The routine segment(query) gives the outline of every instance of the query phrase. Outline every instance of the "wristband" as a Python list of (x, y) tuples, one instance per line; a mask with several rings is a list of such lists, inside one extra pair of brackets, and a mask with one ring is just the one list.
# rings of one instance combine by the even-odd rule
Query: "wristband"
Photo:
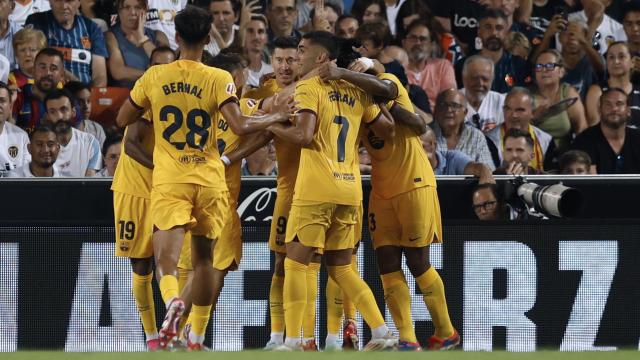
[(366, 57), (361, 57), (356, 60), (358, 61), (366, 67), (365, 71), (371, 69), (374, 65), (374, 64), (373, 60)]
[(231, 163), (230, 159), (225, 155), (222, 155), (220, 158), (221, 161), (227, 166), (229, 166)]

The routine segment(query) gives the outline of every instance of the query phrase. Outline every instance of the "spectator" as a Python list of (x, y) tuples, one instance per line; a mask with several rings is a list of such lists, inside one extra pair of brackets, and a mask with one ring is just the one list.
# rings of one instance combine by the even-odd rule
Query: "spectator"
[(296, 7), (296, 0), (268, 0), (267, 12), (267, 16), (269, 23), (268, 35), (269, 41), (271, 45), (276, 37), (294, 37), (298, 42), (301, 38), (301, 33), (293, 27), (298, 15)]
[(174, 19), (176, 14), (186, 7), (188, 0), (175, 0), (171, 1), (163, 0), (148, 0), (148, 9), (145, 26), (153, 30), (161, 32), (165, 34), (169, 42), (169, 46), (175, 51), (178, 47), (175, 38), (176, 32)]
[(440, 0), (433, 3), (432, 9), (437, 19), (443, 27), (445, 31), (451, 32), (455, 37), (459, 46), (461, 47), (464, 53), (469, 54), (474, 48), (474, 43), (476, 38), (478, 25), (478, 19), (486, 9), (483, 3), (487, 4), (487, 1), (467, 0), (450, 0), (444, 1)]
[(39, 126), (30, 133), (30, 142), (27, 146), (31, 159), (30, 161), (8, 173), (6, 177), (17, 178), (50, 177), (60, 177), (60, 174), (54, 165), (58, 157), (60, 146), (55, 132), (49, 126)]
[[(522, 86), (530, 81), (529, 76), (529, 68), (525, 59), (517, 57), (504, 50), (504, 41), (508, 32), (506, 16), (500, 11), (496, 10), (487, 10), (479, 20), (478, 35), (480, 49), (476, 52), (492, 60), (494, 64), (494, 80), (490, 89), (500, 93), (506, 93), (514, 86)], [(458, 84), (462, 86), (462, 66), (466, 58), (456, 64), (456, 77)]]
[(640, 1), (628, 1), (623, 6), (623, 29), (627, 37), (628, 45), (631, 54), (634, 59), (634, 64), (633, 68), (635, 73), (640, 73)]
[(6, 172), (29, 163), (30, 158), (27, 147), (29, 140), (27, 133), (15, 125), (8, 121), (11, 117), (11, 89), (4, 83), (0, 83), (0, 177)]
[(262, 76), (273, 72), (272, 66), (265, 62), (265, 49), (268, 40), (267, 35), (267, 21), (264, 16), (259, 15), (251, 18), (245, 29), (244, 54), (248, 61), (248, 65), (247, 88), (255, 88), (259, 87)]
[(11, 69), (11, 66), (9, 61), (5, 56), (0, 54), (0, 82), (7, 83)]
[(543, 171), (531, 167), (531, 163), (535, 158), (534, 147), (534, 143), (533, 139), (529, 133), (518, 129), (512, 128), (506, 132), (503, 138), (504, 143), (502, 152), (503, 160), (501, 167), (495, 170), (493, 174), (508, 175), (514, 175), (516, 176), (532, 174), (541, 174)]
[(269, 142), (268, 144), (260, 148), (246, 158), (242, 168), (242, 176), (273, 176), (277, 175), (278, 171), (273, 142)]
[(15, 35), (21, 28), (15, 23), (9, 20), (10, 15), (15, 5), (15, 0), (0, 0), (0, 54), (5, 56), (10, 61), (10, 70), (13, 70), (16, 66), (13, 44), (13, 39)]
[(47, 46), (47, 40), (45, 36), (41, 31), (32, 29), (22, 29), (16, 33), (13, 39), (13, 47), (17, 64), (17, 69), (14, 69), (10, 75), (8, 83), (13, 90), (17, 90), (26, 85), (29, 80), (33, 79), (35, 58), (39, 51)]
[(424, 150), (434, 171), (435, 175), (472, 175), (479, 178), (480, 183), (495, 182), (493, 178), (491, 170), (486, 166), (473, 160), (463, 152), (455, 150), (441, 151), (437, 150), (437, 145), (435, 133), (431, 128), (427, 128), (426, 132), (420, 136)]
[(64, 54), (64, 65), (67, 72), (65, 77), (69, 80), (77, 80), (88, 83), (98, 87), (105, 87), (107, 83), (106, 59), (108, 55), (103, 34), (95, 23), (82, 15), (77, 15), (81, 0), (50, 0), (52, 10), (45, 12), (33, 14), (28, 17), (26, 23), (48, 35), (49, 46), (57, 49)]
[[(580, 94), (581, 99), (585, 99), (589, 87), (598, 80), (604, 72), (604, 62), (601, 55), (593, 48), (587, 40), (587, 28), (585, 23), (579, 22), (569, 22), (564, 30), (560, 34), (559, 39), (562, 50), (562, 55), (566, 73), (562, 80), (577, 89)], [(553, 22), (548, 31), (553, 32), (559, 26), (556, 22)], [(545, 46), (541, 45), (536, 53), (540, 54), (545, 50)]]
[(51, 9), (49, 0), (15, 0), (15, 5), (13, 10), (9, 18), (9, 20), (13, 22), (21, 29), (23, 28), (26, 20), (28, 16), (34, 13), (43, 12), (47, 11)]
[(509, 32), (518, 32), (524, 34), (529, 41), (533, 41), (536, 35), (531, 26), (522, 22), (514, 17), (516, 13), (523, 5), (520, 0), (490, 0), (488, 7), (490, 9), (497, 10), (503, 13), (506, 17), (506, 27)]
[(608, 80), (592, 85), (589, 89), (586, 100), (586, 109), (588, 124), (591, 126), (597, 124), (600, 120), (598, 108), (598, 101), (603, 92), (607, 89), (615, 87), (625, 90), (629, 96), (629, 103), (631, 110), (631, 115), (628, 125), (636, 128), (640, 126), (640, 84), (635, 84), (631, 82), (631, 73), (633, 65), (627, 42), (617, 42), (610, 44), (606, 56)]
[(18, 96), (13, 106), (14, 117), (18, 126), (26, 130), (34, 129), (40, 122), (45, 113), (44, 100), (48, 92), (53, 91), (62, 80), (64, 75), (63, 55), (58, 50), (51, 48), (44, 48), (38, 52), (35, 58), (35, 62), (34, 79), (33, 84), (29, 82), (19, 89)]
[(72, 97), (67, 91), (55, 89), (48, 94), (45, 100), (46, 113), (45, 117), (46, 123), (53, 127), (61, 147), (55, 165), (63, 177), (89, 177), (94, 176), (96, 172), (102, 168), (100, 146), (98, 142), (93, 135), (77, 130), (72, 126), (76, 116), (76, 111), (72, 104)]
[[(311, 23), (313, 30), (330, 32), (335, 34), (335, 24), (337, 20), (342, 14), (340, 7), (331, 3), (322, 1), (316, 1), (318, 6), (311, 10)], [(323, 5), (320, 10), (319, 5)]]
[(106, 138), (106, 135), (102, 125), (94, 121), (90, 120), (91, 112), (91, 87), (84, 83), (80, 82), (69, 82), (63, 87), (68, 91), (69, 91), (76, 101), (80, 111), (77, 115), (78, 120), (75, 127), (79, 130), (92, 134), (98, 141), (101, 147), (103, 146)]
[(532, 125), (533, 117), (533, 96), (531, 92), (525, 88), (515, 87), (506, 96), (503, 109), (505, 121), (502, 125), (493, 129), (487, 133), (487, 137), (491, 140), (497, 150), (497, 158), (494, 157), (494, 162), (498, 167), (503, 161), (503, 154), (506, 134), (513, 129), (519, 130), (528, 133), (533, 140), (534, 145), (533, 148), (534, 159), (528, 164), (537, 171), (552, 168), (555, 152), (554, 144), (551, 135)]
[(402, 40), (403, 47), (408, 54), (409, 58), (409, 66), (405, 69), (406, 71), (409, 83), (420, 86), (426, 93), (429, 99), (431, 109), (433, 109), (437, 95), (446, 89), (455, 88), (456, 86), (454, 70), (452, 64), (444, 59), (431, 57), (432, 51), (433, 40), (431, 36), (432, 32), (427, 23), (421, 20), (416, 20), (408, 27), (406, 37)]
[(118, 22), (104, 35), (109, 53), (108, 63), (112, 80), (111, 86), (132, 88), (135, 82), (149, 66), (149, 56), (157, 46), (168, 46), (169, 42), (165, 34), (144, 27), (148, 8), (147, 0), (117, 0)]
[(369, 175), (371, 174), (372, 166), (372, 162), (370, 154), (368, 152), (367, 148), (363, 146), (361, 146), (358, 151), (359, 155), (359, 165), (360, 171), (362, 175)]
[(434, 129), (437, 141), (437, 150), (444, 152), (450, 150), (457, 150), (463, 152), (477, 162), (484, 164), (493, 171), (495, 169), (484, 134), (479, 130), (464, 123), (464, 119), (466, 115), (466, 101), (464, 96), (458, 91), (454, 89), (450, 89), (442, 92), (437, 97), (434, 115)]
[(523, 34), (519, 32), (509, 32), (506, 37), (504, 42), (504, 46), (505, 50), (515, 56), (521, 57), (526, 60), (528, 59), (531, 52), (531, 44), (527, 37)]
[(151, 53), (150, 60), (150, 66), (161, 64), (167, 64), (172, 62), (176, 60), (176, 55), (174, 51), (169, 47), (158, 47)]
[(356, 0), (353, 5), (351, 12), (359, 21), (361, 24), (373, 22), (386, 22), (386, 8), (384, 0)]
[(621, 24), (605, 14), (605, 10), (612, 2), (612, 0), (581, 0), (583, 10), (569, 14), (569, 21), (581, 21), (587, 23), (589, 28), (588, 39), (592, 39), (593, 46), (600, 54), (604, 55), (607, 51), (609, 44), (615, 41), (626, 41), (627, 37)]
[(486, 183), (488, 184), (479, 184), (474, 188), (472, 198), (472, 207), (478, 219), (485, 221), (492, 220), (514, 220), (520, 217), (519, 213), (512, 208), (499, 194), (498, 188), (496, 184)]
[(223, 49), (231, 46), (235, 41), (238, 46), (242, 44), (239, 40), (239, 36), (236, 36), (240, 29), (236, 22), (239, 20), (240, 4), (237, 0), (211, 0), (209, 4), (209, 10), (213, 16), (213, 20), (210, 43), (205, 48), (212, 56), (216, 56)]
[(95, 177), (113, 177), (115, 173), (116, 168), (120, 158), (122, 147), (122, 143), (123, 139), (121, 135), (117, 134), (118, 135), (111, 136), (105, 141), (102, 147), (102, 151), (104, 166), (101, 170), (96, 173)]
[(463, 83), (464, 87), (461, 91), (465, 96), (467, 101), (467, 113), (465, 119), (465, 123), (475, 127), (484, 132), (487, 132), (504, 122), (504, 118), (502, 110), (504, 103), (505, 95), (490, 90), (493, 79), (494, 68), (492, 60), (481, 55), (475, 55), (468, 58), (464, 64), (462, 72)]
[[(298, 0), (296, 6), (297, 6), (298, 14), (294, 28), (301, 31), (311, 31), (312, 27), (311, 21), (313, 17), (312, 11), (319, 2), (314, 0)], [(344, 13), (344, 2), (341, 0), (326, 0), (323, 2), (327, 5), (332, 6), (333, 11), (339, 16)]]
[[(587, 128), (587, 124), (583, 104), (576, 90), (568, 84), (561, 83), (560, 79), (564, 76), (564, 65), (562, 57), (558, 51), (552, 49), (543, 51), (536, 60), (534, 68), (535, 74), (535, 99), (536, 107), (534, 124), (538, 127), (552, 136), (554, 140), (557, 154), (561, 154), (567, 150), (573, 134), (578, 134)], [(576, 102), (566, 110), (552, 116), (548, 116), (544, 114), (548, 107), (568, 98), (577, 98)]]
[(565, 15), (569, 13), (568, 6), (564, 0), (536, 0), (532, 2), (532, 11), (530, 17), (530, 24), (534, 32), (539, 39), (542, 39), (545, 33), (556, 15), (558, 15), (558, 9), (563, 7)]
[(348, 38), (346, 39), (354, 38), (359, 27), (359, 23), (357, 18), (352, 15), (342, 15), (336, 20), (335, 31), (336, 35), (341, 38)]
[(95, 10), (96, 6), (96, 0), (80, 0), (80, 14), (92, 20), (100, 29), (103, 33), (108, 31), (109, 27), (105, 20), (101, 18), (97, 15)]
[(566, 175), (583, 175), (591, 173), (591, 160), (588, 154), (582, 151), (578, 150), (569, 150), (560, 157), (559, 164), (559, 174)]
[(626, 126), (630, 115), (630, 109), (628, 103), (628, 96), (625, 90), (618, 88), (608, 88), (600, 98), (600, 123), (589, 128), (575, 138), (571, 148), (586, 152), (592, 160), (592, 172), (594, 166), (596, 174), (640, 174), (640, 130), (632, 128)]

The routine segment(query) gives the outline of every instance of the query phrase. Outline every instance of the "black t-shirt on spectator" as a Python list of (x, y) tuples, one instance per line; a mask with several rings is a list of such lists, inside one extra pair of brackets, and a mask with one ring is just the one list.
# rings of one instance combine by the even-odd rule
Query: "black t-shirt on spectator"
[(536, 35), (543, 36), (549, 25), (551, 20), (556, 13), (556, 7), (561, 6), (567, 7), (567, 15), (569, 10), (564, 1), (562, 0), (548, 0), (546, 4), (542, 6), (538, 6), (534, 3), (530, 19), (530, 23), (536, 34)]
[(467, 44), (473, 50), (475, 38), (477, 33), (478, 18), (486, 8), (481, 5), (475, 0), (441, 0), (433, 3), (432, 10), (436, 16), (450, 18), (451, 28), (452, 32), (460, 42)]
[(619, 154), (615, 153), (602, 132), (600, 123), (587, 129), (577, 136), (572, 144), (572, 148), (584, 151), (591, 156), (592, 164), (596, 165), (598, 174), (640, 174), (640, 130), (627, 127), (626, 131), (624, 144)]
[(591, 85), (599, 81), (599, 76), (585, 55), (573, 69), (565, 68), (566, 74), (561, 80), (561, 81), (569, 84), (576, 88), (579, 93), (582, 100), (584, 101), (589, 88)]

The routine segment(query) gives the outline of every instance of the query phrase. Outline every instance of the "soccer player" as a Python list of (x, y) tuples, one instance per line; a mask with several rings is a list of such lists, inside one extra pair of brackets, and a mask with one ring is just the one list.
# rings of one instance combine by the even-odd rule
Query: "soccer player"
[(214, 296), (213, 289), (214, 270), (211, 265), (213, 244), (219, 237), (229, 210), (228, 193), (224, 179), (224, 166), (218, 153), (215, 120), (224, 117), (233, 132), (240, 135), (258, 131), (276, 123), (287, 121), (295, 108), (293, 102), (285, 101), (269, 115), (248, 117), (241, 114), (235, 94), (235, 85), (229, 73), (200, 63), (204, 46), (208, 43), (212, 17), (206, 10), (189, 5), (175, 17), (176, 41), (181, 48), (180, 59), (170, 64), (151, 67), (137, 82), (116, 118), (118, 125), (123, 126), (136, 122), (144, 111), (151, 109), (155, 136), (153, 182), (151, 196), (151, 211), (153, 224), (157, 229), (153, 238), (157, 277), (167, 312), (160, 332), (160, 348), (165, 348), (176, 335), (185, 304), (179, 297), (176, 269), (185, 231), (192, 230), (192, 258), (194, 270), (192, 293), (191, 328), (188, 344), (190, 350), (201, 350)]
[(460, 339), (449, 318), (443, 284), (438, 272), (429, 264), (429, 244), (442, 241), (442, 228), (434, 174), (423, 149), (419, 136), (426, 131), (426, 123), (415, 114), (407, 92), (395, 76), (383, 73), (378, 75), (379, 80), (372, 76), (339, 68), (331, 63), (320, 68), (319, 75), (324, 80), (343, 79), (360, 87), (371, 94), (392, 100), (385, 104), (396, 121), (395, 136), (389, 141), (384, 141), (375, 129), (370, 129), (366, 135), (364, 143), (372, 159), (372, 189), (369, 202), (369, 225), (387, 303), (400, 334), (398, 350), (419, 351), (421, 347), (416, 337), (411, 316), (411, 299), (405, 276), (401, 269), (402, 254), (406, 256), (406, 262), (420, 289), (435, 326), (435, 334), (428, 341), (429, 349), (444, 350), (458, 346)]
[[(287, 330), (287, 336), (281, 350), (301, 349), (300, 335), (307, 298), (307, 272), (310, 261), (317, 250), (323, 250), (329, 274), (353, 301), (372, 330), (372, 340), (365, 346), (365, 350), (387, 349), (394, 346), (397, 340), (392, 337), (378, 308), (372, 293), (367, 285), (350, 266), (354, 243), (353, 228), (362, 197), (359, 169), (355, 154), (357, 133), (362, 120), (378, 133), (389, 135), (393, 134), (393, 122), (380, 114), (380, 110), (369, 95), (360, 89), (344, 81), (322, 82), (318, 76), (298, 82), (294, 96), (301, 110), (292, 125), (278, 124), (268, 127), (274, 134), (290, 142), (301, 145), (300, 163), (285, 237), (286, 247), (284, 291), (285, 326)], [(336, 38), (329, 32), (311, 32), (304, 35), (298, 47), (299, 73), (305, 75), (319, 66), (336, 58)]]
[[(152, 180), (154, 139), (153, 126), (150, 122), (137, 122), (128, 126), (125, 130), (125, 139), (122, 144), (121, 156), (115, 172), (111, 189), (114, 193), (114, 214), (116, 230), (116, 241), (115, 256), (129, 257), (132, 268), (132, 290), (140, 316), (146, 338), (147, 348), (151, 351), (157, 350), (159, 345), (158, 331), (156, 326), (155, 309), (152, 287), (152, 278), (153, 248), (152, 237), (153, 225), (150, 212), (150, 197)], [(150, 60), (152, 65), (166, 64), (175, 61), (174, 53), (169, 49), (171, 56), (157, 52), (153, 53)], [(143, 117), (150, 118), (151, 114), (147, 112)]]

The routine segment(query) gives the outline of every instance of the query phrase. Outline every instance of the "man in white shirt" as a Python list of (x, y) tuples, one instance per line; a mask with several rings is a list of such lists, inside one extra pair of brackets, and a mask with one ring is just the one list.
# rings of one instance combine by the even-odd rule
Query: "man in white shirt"
[(15, 6), (10, 16), (9, 15), (9, 20), (17, 25), (21, 29), (24, 25), (28, 16), (34, 13), (42, 12), (46, 11), (51, 10), (49, 0), (15, 0)]
[(590, 33), (594, 33), (593, 38), (594, 48), (600, 52), (600, 54), (605, 55), (609, 44), (616, 41), (626, 41), (627, 37), (621, 24), (604, 13), (605, 9), (612, 4), (612, 0), (582, 0), (582, 4), (584, 9), (578, 12), (571, 13), (568, 17), (569, 21), (581, 21), (586, 22), (589, 26)]
[(45, 99), (45, 105), (46, 113), (44, 118), (47, 124), (51, 125), (56, 133), (61, 148), (55, 165), (63, 177), (90, 177), (95, 175), (96, 171), (100, 170), (102, 166), (102, 162), (99, 142), (94, 136), (76, 129), (72, 125), (76, 115), (75, 109), (72, 105), (71, 100), (71, 95), (65, 90), (60, 90), (56, 89), (49, 93)]
[(176, 32), (174, 19), (178, 12), (184, 9), (187, 4), (187, 0), (149, 0), (148, 3), (147, 17), (145, 26), (152, 30), (158, 30), (164, 33), (168, 38), (170, 47), (175, 51), (178, 47), (175, 38)]
[(33, 131), (30, 135), (31, 142), (28, 146), (28, 150), (31, 155), (31, 161), (7, 173), (7, 177), (14, 178), (52, 177), (61, 177), (58, 171), (54, 166), (58, 156), (60, 148), (56, 133), (49, 126), (40, 126)]
[(466, 60), (463, 66), (462, 77), (464, 87), (461, 91), (465, 96), (467, 100), (467, 113), (465, 119), (465, 123), (479, 129), (485, 133), (505, 122), (502, 109), (504, 104), (505, 95), (494, 91), (490, 91), (494, 78), (494, 65), (492, 60), (481, 55), (473, 55)]
[(27, 133), (7, 120), (11, 117), (12, 112), (11, 91), (5, 83), (0, 83), (0, 177), (5, 172), (12, 170), (29, 162), (31, 158), (28, 152), (27, 145), (29, 141)]
[(243, 49), (247, 59), (249, 60), (248, 68), (248, 74), (246, 84), (249, 88), (256, 88), (260, 86), (260, 80), (263, 75), (274, 72), (272, 66), (268, 64), (264, 61), (264, 51), (268, 41), (267, 32), (267, 21), (264, 16), (260, 15), (251, 18), (247, 25), (245, 35), (245, 42)]
[(210, 42), (205, 46), (205, 50), (209, 52), (212, 56), (216, 56), (221, 50), (230, 46), (236, 41), (236, 36), (238, 33), (239, 27), (234, 24), (238, 21), (240, 9), (235, 1), (227, 0), (211, 0), (209, 4), (209, 10), (213, 17), (213, 22), (210, 37)]

